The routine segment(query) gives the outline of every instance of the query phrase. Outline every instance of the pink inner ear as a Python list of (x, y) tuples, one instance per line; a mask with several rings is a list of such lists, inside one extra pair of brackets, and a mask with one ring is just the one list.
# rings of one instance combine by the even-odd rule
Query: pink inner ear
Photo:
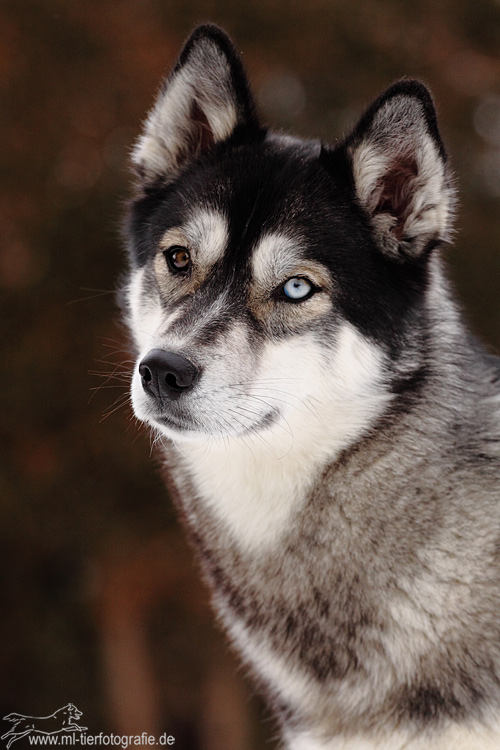
[(199, 106), (196, 100), (194, 100), (191, 108), (190, 119), (193, 127), (192, 138), (192, 146), (194, 152), (204, 152), (213, 146), (215, 141), (214, 136), (206, 116), (202, 109)]
[(399, 240), (403, 233), (405, 219), (407, 218), (412, 200), (415, 181), (418, 175), (418, 167), (416, 161), (408, 158), (393, 163), (382, 177), (379, 187), (379, 196), (373, 213), (388, 213), (395, 217), (397, 221), (393, 231)]

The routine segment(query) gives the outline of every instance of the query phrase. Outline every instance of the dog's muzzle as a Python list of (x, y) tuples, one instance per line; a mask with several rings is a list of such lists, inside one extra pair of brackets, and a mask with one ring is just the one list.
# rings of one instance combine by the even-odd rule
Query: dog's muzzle
[(150, 396), (161, 402), (166, 400), (171, 401), (175, 400), (192, 388), (200, 374), (200, 369), (185, 357), (177, 353), (160, 349), (152, 349), (144, 358), (139, 365), (139, 373), (141, 377), (144, 391)]

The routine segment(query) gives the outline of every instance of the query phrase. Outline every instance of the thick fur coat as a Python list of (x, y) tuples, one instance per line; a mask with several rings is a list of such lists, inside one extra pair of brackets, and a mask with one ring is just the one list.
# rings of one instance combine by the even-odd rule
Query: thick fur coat
[(194, 31), (160, 93), (132, 155), (138, 179), (126, 232), (131, 264), (126, 314), (138, 354), (131, 391), (135, 414), (156, 432), (182, 515), (213, 593), (214, 607), (229, 636), (273, 707), (289, 750), (499, 750), (500, 741), (500, 367), (468, 333), (450, 293), (442, 267), (441, 246), (449, 240), (455, 195), (431, 97), (423, 85), (414, 81), (397, 82), (375, 101), (346, 140), (333, 146), (271, 133), (260, 124), (240, 60), (224, 32), (209, 24)]

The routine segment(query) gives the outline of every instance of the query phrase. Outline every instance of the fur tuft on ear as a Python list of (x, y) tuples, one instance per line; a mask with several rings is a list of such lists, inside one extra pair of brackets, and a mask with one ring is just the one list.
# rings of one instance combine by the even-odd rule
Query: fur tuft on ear
[(379, 244), (384, 252), (393, 257), (418, 258), (440, 243), (448, 240), (454, 203), (454, 192), (447, 167), (445, 151), (439, 134), (434, 106), (428, 90), (420, 82), (408, 80), (394, 84), (369, 108), (345, 143), (351, 161), (353, 178), (358, 199), (370, 218)]
[(132, 160), (142, 181), (146, 183), (173, 180), (195, 158), (216, 144), (235, 136), (237, 132), (242, 136), (253, 137), (260, 131), (253, 100), (245, 73), (239, 57), (227, 35), (216, 26), (208, 24), (196, 28), (186, 43), (176, 65), (166, 80), (154, 106), (147, 119), (143, 131), (133, 151)]

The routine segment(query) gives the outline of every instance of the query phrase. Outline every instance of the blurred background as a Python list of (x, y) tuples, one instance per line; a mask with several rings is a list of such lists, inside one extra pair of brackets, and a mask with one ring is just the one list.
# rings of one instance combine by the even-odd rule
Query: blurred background
[(275, 729), (213, 622), (206, 593), (162, 483), (147, 434), (135, 423), (126, 397), (131, 361), (114, 294), (126, 264), (118, 233), (128, 190), (127, 154), (164, 73), (174, 62), (182, 42), (196, 24), (210, 20), (225, 27), (243, 54), (263, 119), (275, 127), (332, 140), (342, 136), (374, 97), (399, 76), (417, 76), (429, 84), (436, 98), (442, 131), (458, 178), (460, 197), (455, 246), (448, 251), (450, 271), (472, 326), (493, 351), (500, 347), (500, 3), (490, 0), (189, 0), (1, 0), (0, 5), (0, 218), (1, 443), (0, 492), (0, 718), (10, 712), (44, 716), (71, 701), (84, 713), (81, 722), (92, 732), (173, 734), (179, 750), (249, 750), (275, 747)]

